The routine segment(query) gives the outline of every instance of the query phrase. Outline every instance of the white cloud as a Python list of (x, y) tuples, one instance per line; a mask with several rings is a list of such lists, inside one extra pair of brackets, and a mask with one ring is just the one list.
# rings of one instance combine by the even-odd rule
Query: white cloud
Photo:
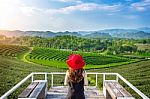
[(0, 0), (0, 28), (2, 28), (10, 26), (11, 23), (15, 24), (13, 23), (15, 23), (14, 20), (16, 17), (16, 15), (17, 17), (19, 12), (18, 9), (19, 11), (18, 6), (20, 5), (20, 1), (18, 0)]
[(133, 8), (139, 11), (144, 11), (150, 8), (150, 0), (143, 0), (143, 1), (131, 4), (131, 8)]
[(16, 9), (17, 5), (18, 7), (19, 0), (13, 0), (15, 1), (9, 0), (0, 0), (0, 15), (1, 13), (0, 18), (2, 16), (6, 17), (12, 15)]
[(54, 1), (65, 2), (73, 2), (78, 3), (82, 3), (82, 1), (80, 0), (56, 0)]
[(112, 12), (119, 11), (121, 6), (120, 4), (116, 5), (110, 5), (102, 4), (88, 3), (81, 3), (83, 4), (79, 4), (75, 5), (62, 8), (58, 9), (47, 9), (47, 11), (45, 12), (52, 14), (60, 13), (64, 14), (68, 14), (74, 11), (93, 11), (91, 10), (105, 11)]
[[(37, 30), (39, 28), (43, 30), (50, 29), (56, 31), (60, 30), (79, 29), (83, 28), (85, 24), (85, 22), (81, 22), (83, 19), (80, 21), (78, 21), (79, 19), (69, 20), (69, 18), (67, 19), (63, 17), (60, 17), (59, 13), (60, 14), (69, 14), (75, 11), (94, 11), (92, 10), (99, 11), (106, 11), (112, 13), (119, 10), (121, 6), (120, 4), (116, 5), (97, 4), (94, 3), (80, 3), (82, 4), (78, 4), (62, 8), (54, 9), (39, 8), (31, 6), (25, 6), (27, 5), (20, 6), (20, 8), (21, 12), (22, 12), (19, 20), (16, 20), (20, 23), (16, 23), (15, 21), (16, 25), (14, 25), (22, 29), (28, 29), (26, 28), (33, 30)], [(71, 21), (72, 24), (70, 26), (70, 21)], [(81, 26), (77, 25), (79, 24), (83, 25)], [(28, 23), (29, 21), (30, 23), (30, 24)], [(91, 27), (93, 26), (92, 24)], [(75, 21), (73, 20), (77, 20)]]
[(72, 6), (67, 7), (59, 9), (63, 12), (68, 13), (74, 11), (87, 11), (96, 9), (98, 6), (97, 4), (91, 3), (87, 3), (83, 4)]
[(106, 15), (110, 16), (115, 15), (113, 13), (109, 13)]
[(127, 19), (137, 19), (139, 17), (136, 15), (124, 15), (123, 17)]
[[(115, 11), (119, 11), (122, 7), (122, 4), (116, 4), (112, 5), (108, 4), (104, 4), (88, 3), (78, 2), (75, 3), (76, 0), (66, 0), (62, 0), (62, 2), (75, 2), (70, 4), (74, 4), (72, 6), (62, 7), (64, 8), (51, 9), (34, 6), (29, 5), (25, 3), (22, 3), (21, 0), (0, 0), (0, 13), (1, 11), (0, 20), (0, 26), (1, 28), (12, 29), (32, 30), (37, 30), (39, 29), (44, 30), (48, 29), (55, 30), (63, 30), (68, 29), (66, 30), (73, 29), (75, 30), (80, 29), (86, 29), (84, 26), (90, 27), (91, 30), (94, 25), (94, 21), (93, 23), (85, 18), (85, 20), (82, 18), (73, 18), (73, 19), (68, 16), (69, 17), (64, 16), (63, 18), (62, 16), (58, 14), (69, 14), (76, 11), (81, 11), (79, 12), (88, 11), (104, 11), (110, 13), (109, 15), (115, 14), (114, 13)], [(79, 0), (77, 0), (77, 1), (81, 1)], [(9, 2), (6, 2), (7, 1)]]
[(34, 7), (26, 6), (22, 6), (24, 7), (20, 7), (20, 9), (22, 12), (24, 14), (28, 16), (30, 16), (38, 14), (43, 12), (43, 9), (38, 8)]

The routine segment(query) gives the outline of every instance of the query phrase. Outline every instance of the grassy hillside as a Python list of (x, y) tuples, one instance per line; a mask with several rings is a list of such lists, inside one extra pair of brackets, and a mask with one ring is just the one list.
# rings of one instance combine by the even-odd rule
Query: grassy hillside
[(35, 63), (44, 65), (56, 67), (61, 68), (68, 68), (65, 66), (66, 62), (66, 61), (69, 55), (73, 53), (77, 53), (82, 55), (85, 61), (87, 66), (86, 65), (86, 69), (95, 68), (101, 68), (111, 66), (115, 66), (129, 63), (134, 61), (136, 60), (130, 60), (132, 59), (120, 57), (107, 55), (103, 55), (96, 53), (94, 53), (90, 52), (90, 53), (74, 51), (57, 50), (55, 49), (45, 48), (35, 47), (32, 52), (28, 55), (26, 57), (27, 60)]
[(139, 48), (137, 49), (140, 50), (150, 49), (150, 44), (137, 44), (135, 45)]
[(29, 50), (29, 48), (25, 46), (13, 45), (1, 45), (0, 43), (0, 55), (5, 56), (13, 57), (17, 58), (21, 58), (24, 54), (25, 53)]
[[(22, 62), (18, 60), (4, 57), (0, 56), (1, 61), (0, 62), (0, 95), (4, 94), (7, 91), (11, 88), (26, 76), (30, 73), (33, 72), (57, 72), (61, 71), (64, 72), (67, 70), (56, 68), (39, 65), (30, 64)], [(150, 60), (146, 61), (144, 61), (127, 65), (124, 65), (119, 67), (115, 67), (99, 69), (92, 69), (86, 71), (90, 72), (117, 72), (119, 73), (128, 80), (145, 94), (150, 97), (150, 75)], [(23, 90), (23, 87), (22, 87), (14, 93), (12, 97), (16, 96), (19, 92)], [(132, 91), (131, 92), (132, 94)]]
[[(48, 65), (50, 66), (37, 65), (23, 62), (21, 60), (17, 59), (16, 60), (16, 56), (10, 55), (12, 54), (3, 54), (1, 50), (3, 50), (4, 53), (8, 53), (7, 49), (5, 48), (1, 48), (0, 63), (0, 96), (4, 94), (6, 92), (25, 77), (32, 72), (64, 72), (67, 70), (59, 68), (53, 64), (51, 66), (50, 62)], [(87, 71), (90, 72), (116, 72), (120, 74), (133, 84), (135, 86), (139, 89), (146, 95), (150, 98), (150, 60), (146, 60), (144, 61), (143, 61), (135, 63), (123, 65), (118, 66), (114, 65), (115, 67), (108, 67), (97, 69), (88, 68)], [(59, 50), (47, 50), (49, 53), (49, 51), (53, 51), (51, 55), (53, 55), (52, 61), (64, 61), (64, 65), (63, 66), (67, 68), (67, 66), (65, 63), (65, 61), (70, 52), (66, 52), (66, 50), (64, 54), (64, 51), (56, 52)], [(80, 53), (83, 54), (84, 58), (90, 60), (90, 59), (94, 61), (94, 60), (98, 59), (98, 61), (96, 63), (99, 61), (113, 58), (117, 60), (117, 59), (121, 59), (115, 56), (109, 57), (103, 57), (97, 58), (98, 55), (94, 53)], [(12, 99), (17, 98), (18, 94), (28, 85), (31, 80), (30, 80), (22, 86), (9, 97), (10, 98)], [(39, 56), (40, 57), (35, 56), (35, 59), (42, 60), (49, 60), (50, 56), (46, 59), (44, 54), (45, 53), (47, 53), (46, 50), (40, 50), (44, 52), (41, 52)], [(63, 84), (64, 77), (62, 76), (54, 76), (58, 79), (54, 79), (54, 84), (59, 82), (59, 83)], [(19, 52), (17, 51), (13, 54), (18, 56), (17, 57), (19, 57), (23, 55), (27, 50), (24, 50)], [(95, 81), (94, 77), (90, 76), (92, 77), (89, 77), (90, 84), (94, 83)], [(134, 96), (137, 96), (131, 89), (123, 84)], [(12, 46), (14, 47), (10, 48), (9, 50), (9, 53), (12, 53), (15, 52), (10, 50), (11, 49), (12, 49), (16, 50), (14, 48), (18, 49), (19, 45), (18, 47)], [(48, 76), (48, 79), (50, 85), (51, 76)], [(89, 58), (90, 55), (94, 56), (94, 58)], [(99, 86), (101, 86), (101, 81), (100, 79), (99, 82)], [(124, 60), (124, 59), (127, 60), (125, 58), (121, 58)], [(101, 77), (99, 77), (99, 79), (103, 78)], [(40, 56), (41, 55), (42, 55), (45, 57)], [(58, 55), (59, 57), (56, 56)], [(86, 67), (88, 66), (87, 64)]]
[[(143, 61), (136, 63), (125, 65), (120, 66), (118, 67), (114, 67), (99, 69), (93, 69), (93, 70), (91, 69), (87, 71), (94, 72), (115, 72), (120, 74), (126, 79), (130, 82), (146, 95), (149, 97), (150, 97), (150, 60), (146, 60), (148, 61)], [(127, 87), (125, 88), (129, 89), (130, 92), (136, 95), (132, 90)]]
[(150, 44), (136, 44), (136, 45), (138, 48), (138, 52), (135, 54), (142, 57), (149, 57), (150, 59)]
[[(0, 56), (0, 96), (5, 93), (5, 92), (9, 90), (16, 84), (29, 74), (32, 72), (55, 72), (64, 71), (64, 70), (56, 68), (51, 67), (51, 68), (40, 65), (37, 65), (26, 63), (23, 62), (14, 58), (7, 58), (9, 57)], [(19, 91), (16, 91), (13, 96), (22, 90), (24, 88), (20, 88), (22, 89), (19, 89)], [(14, 97), (12, 98), (14, 99)]]

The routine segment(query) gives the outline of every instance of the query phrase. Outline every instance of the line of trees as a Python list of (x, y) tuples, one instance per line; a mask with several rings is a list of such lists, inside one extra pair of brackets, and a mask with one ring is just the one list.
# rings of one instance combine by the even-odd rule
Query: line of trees
[(74, 51), (94, 52), (102, 52), (108, 54), (114, 54), (135, 53), (149, 53), (150, 51), (149, 51), (150, 49), (142, 50), (142, 51), (138, 49), (137, 43), (146, 44), (150, 44), (150, 39), (128, 39), (110, 38), (100, 38), (92, 39), (76, 37), (77, 36), (64, 35), (66, 36), (58, 36), (51, 38), (33, 37), (28, 36), (24, 37), (14, 38), (13, 39), (14, 42), (15, 40), (19, 42), (19, 44), (28, 46), (32, 47), (36, 46), (37, 47), (45, 47), (59, 49), (66, 49)]

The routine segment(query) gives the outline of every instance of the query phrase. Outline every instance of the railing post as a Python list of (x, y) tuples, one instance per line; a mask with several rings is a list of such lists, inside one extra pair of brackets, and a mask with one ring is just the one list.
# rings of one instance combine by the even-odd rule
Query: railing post
[(53, 74), (52, 72), (51, 79), (51, 87), (53, 87)]
[(45, 73), (46, 86), (45, 92), (45, 96), (46, 98), (48, 87), (48, 82), (47, 77), (47, 73)]
[(33, 83), (34, 79), (34, 74), (32, 73), (31, 80)]
[(103, 94), (106, 98), (106, 93), (105, 82), (105, 77), (106, 79), (105, 75), (106, 76), (104, 72), (103, 77)]
[(96, 88), (97, 86), (97, 78), (98, 80), (97, 76), (97, 72), (96, 75)]
[(104, 87), (105, 80), (106, 76), (105, 78), (105, 74), (103, 74), (103, 85)]
[(116, 80), (118, 83), (119, 79), (119, 78), (117, 74), (116, 76)]
[(45, 79), (47, 82), (47, 73), (45, 73)]

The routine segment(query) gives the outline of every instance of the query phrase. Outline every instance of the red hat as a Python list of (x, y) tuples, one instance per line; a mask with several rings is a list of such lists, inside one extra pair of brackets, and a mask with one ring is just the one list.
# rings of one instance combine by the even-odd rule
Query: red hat
[(70, 55), (68, 60), (66, 61), (69, 67), (71, 67), (73, 70), (83, 68), (83, 67), (85, 64), (85, 63), (81, 55), (77, 54), (73, 54), (71, 55)]

